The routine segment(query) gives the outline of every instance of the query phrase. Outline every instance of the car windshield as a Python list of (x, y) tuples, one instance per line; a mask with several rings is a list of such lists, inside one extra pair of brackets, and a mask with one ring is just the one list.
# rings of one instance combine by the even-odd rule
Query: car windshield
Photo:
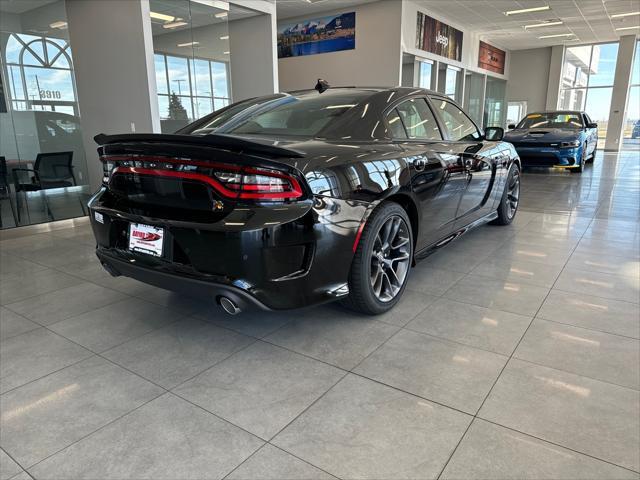
[(340, 117), (370, 96), (372, 92), (362, 91), (329, 90), (321, 94), (314, 92), (306, 92), (299, 94), (290, 94), (268, 97), (236, 105), (224, 111), (213, 114), (203, 122), (199, 122), (194, 129), (185, 128), (182, 133), (201, 135), (212, 133), (289, 136), (316, 136), (332, 121)]
[(583, 128), (583, 124), (580, 113), (575, 112), (549, 112), (545, 113), (533, 113), (526, 116), (517, 126), (518, 129), (548, 128), (569, 129), (578, 129)]

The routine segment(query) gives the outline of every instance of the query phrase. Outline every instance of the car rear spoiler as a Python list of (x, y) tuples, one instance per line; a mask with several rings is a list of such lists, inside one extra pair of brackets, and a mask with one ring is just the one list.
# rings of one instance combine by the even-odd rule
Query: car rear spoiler
[(126, 134), (108, 135), (101, 133), (94, 137), (95, 142), (99, 145), (103, 145), (119, 143), (134, 143), (138, 142), (153, 143), (170, 143), (187, 144), (213, 147), (240, 153), (246, 153), (262, 155), (274, 158), (280, 157), (297, 158), (301, 158), (305, 156), (303, 152), (293, 149), (276, 145), (278, 142), (268, 143), (233, 135), (221, 134), (210, 134), (201, 136), (174, 134)]

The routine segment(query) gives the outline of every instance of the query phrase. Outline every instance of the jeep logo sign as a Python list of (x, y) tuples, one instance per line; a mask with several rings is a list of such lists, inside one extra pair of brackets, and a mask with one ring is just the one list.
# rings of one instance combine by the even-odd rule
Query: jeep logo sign
[(448, 37), (445, 36), (438, 32), (437, 36), (436, 37), (436, 43), (442, 44), (446, 49), (447, 45), (448, 47), (449, 41)]
[(463, 32), (452, 27), (421, 12), (417, 12), (416, 40), (416, 48), (458, 61), (462, 61), (461, 54), (462, 50)]

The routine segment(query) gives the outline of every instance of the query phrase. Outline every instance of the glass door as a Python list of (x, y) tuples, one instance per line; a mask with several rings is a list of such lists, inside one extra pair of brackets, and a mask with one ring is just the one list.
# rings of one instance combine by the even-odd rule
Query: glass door
[[(26, 6), (6, 30), (0, 32), (0, 229), (77, 217), (86, 214), (85, 205), (89, 197), (88, 175), (75, 82), (73, 61), (66, 21), (64, 3), (60, 2), (61, 8), (43, 11), (38, 5)], [(42, 25), (37, 29), (23, 30), (20, 25)], [(0, 2), (0, 15), (4, 14), (5, 2)]]

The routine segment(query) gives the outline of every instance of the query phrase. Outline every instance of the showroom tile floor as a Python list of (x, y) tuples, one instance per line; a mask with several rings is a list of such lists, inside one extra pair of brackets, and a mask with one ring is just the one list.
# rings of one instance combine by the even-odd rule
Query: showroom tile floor
[(510, 228), (483, 226), (417, 265), (404, 298), (394, 311), (377, 318), (354, 315), (334, 305), (280, 314), (248, 313), (232, 318), (207, 305), (124, 278), (112, 278), (103, 272), (93, 254), (93, 239), (86, 221), (76, 222), (76, 226), (28, 236), (0, 234), (0, 408), (0, 479), (202, 479), (206, 478), (271, 479), (590, 478), (640, 478), (640, 160), (638, 152), (602, 155), (581, 175), (544, 171), (525, 171), (520, 213)]

